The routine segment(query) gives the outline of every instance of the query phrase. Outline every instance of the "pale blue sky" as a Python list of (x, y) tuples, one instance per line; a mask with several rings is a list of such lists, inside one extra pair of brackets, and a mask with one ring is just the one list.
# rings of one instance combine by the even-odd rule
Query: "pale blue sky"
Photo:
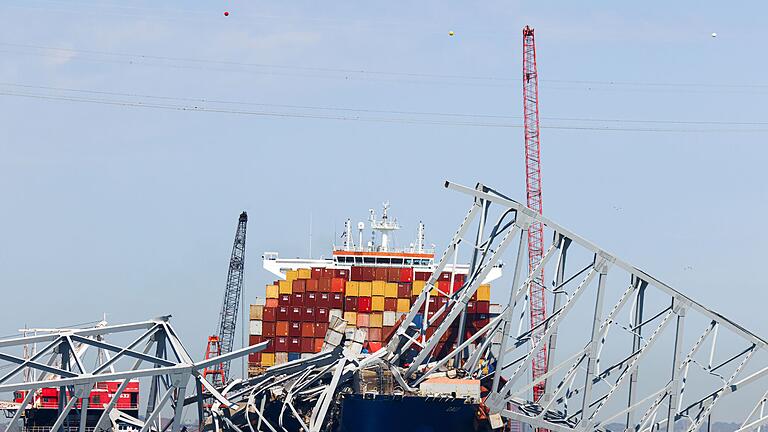
[[(201, 355), (205, 336), (214, 330), (237, 216), (243, 208), (250, 213), (246, 281), (249, 298), (259, 295), (270, 276), (261, 269), (260, 254), (275, 249), (287, 256), (306, 256), (309, 213), (314, 217), (314, 252), (328, 251), (345, 218), (363, 219), (368, 209), (390, 200), (410, 239), (420, 218), (427, 224), (428, 240), (442, 246), (463, 214), (467, 201), (441, 188), (444, 178), (471, 185), (480, 180), (523, 200), (522, 130), (520, 92), (521, 27), (535, 26), (541, 78), (544, 213), (764, 336), (768, 333), (764, 282), (767, 148), (765, 29), (766, 6), (758, 2), (725, 5), (721, 2), (612, 2), (578, 3), (421, 1), (413, 2), (92, 1), (5, 0), (0, 7), (0, 283), (4, 297), (0, 334), (9, 334), (24, 324), (50, 326), (98, 319), (104, 311), (111, 322), (126, 322), (169, 313), (193, 354)], [(212, 110), (248, 112), (193, 112), (176, 108), (197, 106)], [(614, 122), (619, 119), (680, 121), (689, 123)], [(124, 94), (72, 93), (40, 86)], [(481, 115), (485, 117), (409, 114), (405, 112)], [(134, 105), (160, 104), (174, 109), (138, 107)], [(72, 102), (72, 97), (108, 103)]]

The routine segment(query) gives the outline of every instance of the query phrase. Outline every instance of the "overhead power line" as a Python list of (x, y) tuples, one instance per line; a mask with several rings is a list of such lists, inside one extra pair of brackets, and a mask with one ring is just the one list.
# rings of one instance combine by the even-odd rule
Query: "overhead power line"
[[(482, 115), (420, 112), (411, 111), (359, 110), (348, 108), (326, 107), (315, 107), (295, 105), (240, 103), (264, 106), (262, 110), (239, 109), (202, 105), (212, 101), (201, 98), (178, 98), (174, 97), (75, 89), (68, 90), (48, 87), (49, 93), (8, 90), (0, 90), (0, 96), (16, 97), (49, 101), (61, 101), (138, 108), (146, 108), (179, 111), (243, 115), (265, 117), (311, 119), (411, 124), (451, 126), (463, 126), (493, 128), (521, 128), (521, 124), (502, 121), (482, 120)], [(690, 132), (702, 133), (737, 132), (766, 132), (768, 129), (755, 129), (743, 128), (721, 129), (704, 128), (694, 129), (649, 127), (645, 128), (629, 127), (557, 124), (544, 124), (542, 128), (557, 130), (592, 131), (683, 133)], [(49, 90), (80, 92), (86, 95), (53, 93)], [(279, 111), (275, 108), (301, 108), (303, 111)], [(196, 105), (173, 103), (171, 101), (200, 102)], [(332, 112), (348, 110), (349, 114), (341, 114)], [(46, 86), (25, 86), (28, 87), (46, 89)], [(455, 116), (468, 117), (452, 119), (446, 116)], [(233, 101), (219, 101), (219, 105)], [(595, 119), (567, 120), (570, 121), (582, 121)], [(491, 116), (504, 120), (504, 116)], [(724, 123), (709, 123), (718, 126)], [(317, 110), (330, 111), (330, 112), (317, 112)]]

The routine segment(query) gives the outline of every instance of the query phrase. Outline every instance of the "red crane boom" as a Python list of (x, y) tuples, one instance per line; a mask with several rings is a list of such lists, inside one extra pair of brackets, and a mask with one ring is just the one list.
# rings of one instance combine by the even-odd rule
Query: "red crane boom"
[[(534, 30), (527, 25), (523, 30), (523, 81), (524, 115), (526, 179), (527, 206), (541, 214), (542, 210), (542, 198), (538, 94), (538, 82)], [(546, 319), (546, 300), (543, 282), (544, 277), (543, 270), (534, 277), (529, 288), (529, 298), (531, 325), (532, 329)], [(543, 227), (541, 223), (535, 222), (529, 227), (528, 236), (529, 271), (533, 271), (541, 261), (543, 256)], [(535, 353), (532, 363), (532, 374), (534, 380), (547, 372), (547, 351), (545, 346)], [(541, 382), (532, 389), (535, 402), (544, 394), (545, 383)], [(533, 343), (537, 342), (541, 332), (537, 332), (533, 337)]]

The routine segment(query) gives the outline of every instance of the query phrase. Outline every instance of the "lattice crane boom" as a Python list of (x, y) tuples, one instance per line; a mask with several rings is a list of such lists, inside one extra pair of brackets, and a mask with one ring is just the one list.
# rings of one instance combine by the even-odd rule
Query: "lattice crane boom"
[[(220, 313), (217, 334), (209, 337), (206, 352), (206, 358), (209, 358), (229, 353), (233, 350), (237, 321), (243, 286), (247, 218), (247, 212), (242, 212), (239, 217), (232, 251), (229, 266), (224, 296)], [(229, 374), (230, 362), (228, 361), (204, 370), (204, 377), (212, 376), (211, 381), (218, 386), (226, 383), (226, 378)]]
[[(534, 30), (527, 25), (523, 30), (523, 79), (526, 185), (527, 206), (540, 214), (542, 213), (542, 196), (538, 94), (538, 81)], [(529, 289), (529, 296), (531, 327), (535, 327), (546, 320), (546, 300), (543, 282), (544, 276), (543, 270), (534, 277)], [(528, 238), (529, 272), (532, 272), (539, 264), (543, 256), (543, 228), (541, 223), (535, 222), (529, 227)], [(542, 346), (536, 353), (532, 361), (533, 380), (547, 372), (547, 354), (546, 347)], [(538, 400), (545, 392), (546, 384), (542, 382), (533, 388), (534, 400)], [(538, 341), (536, 333), (534, 335), (534, 343)]]

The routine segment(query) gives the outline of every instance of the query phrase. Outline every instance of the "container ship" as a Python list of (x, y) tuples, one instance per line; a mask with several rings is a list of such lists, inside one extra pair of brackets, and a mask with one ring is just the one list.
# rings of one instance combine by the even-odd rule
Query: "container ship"
[[(416, 241), (405, 248), (393, 248), (393, 235), (401, 228), (397, 220), (389, 217), (389, 203), (384, 203), (381, 217), (377, 218), (375, 211), (369, 209), (370, 240), (363, 246), (366, 223), (357, 223), (358, 244), (353, 241), (352, 221), (346, 219), (342, 245), (333, 247), (331, 259), (282, 259), (277, 252), (264, 252), (263, 267), (278, 278), (265, 287), (265, 297), (250, 305), (249, 344), (253, 345), (266, 341), (271, 341), (264, 351), (249, 355), (249, 376), (257, 375), (266, 368), (302, 358), (321, 351), (330, 320), (335, 316), (347, 321), (346, 339), (351, 340), (356, 329), (364, 329), (367, 335), (362, 352), (376, 352), (387, 343), (416, 298), (424, 288), (435, 267), (434, 249), (425, 248), (425, 226), (419, 222)], [(427, 324), (422, 335), (429, 338), (441, 321), (431, 319), (434, 312), (447, 303), (448, 297), (462, 286), (469, 269), (469, 265), (456, 264), (447, 266), (430, 294), (426, 315)], [(489, 323), (492, 316), (499, 313), (499, 306), (490, 304), (491, 282), (501, 276), (501, 267), (495, 267), (490, 273), (467, 306), (465, 338)], [(453, 349), (458, 338), (458, 324), (441, 339), (437, 352), (446, 353)], [(416, 324), (421, 326), (425, 314), (418, 314)]]

